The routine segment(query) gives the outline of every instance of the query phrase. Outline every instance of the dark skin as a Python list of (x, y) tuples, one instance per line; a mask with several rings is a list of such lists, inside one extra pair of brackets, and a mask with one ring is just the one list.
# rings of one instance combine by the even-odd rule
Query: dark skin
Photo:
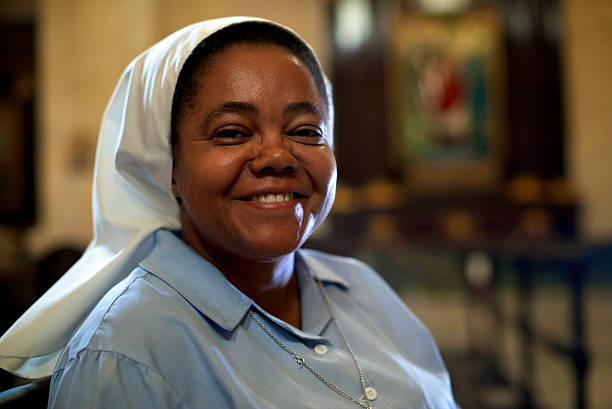
[(198, 94), (192, 107), (182, 114), (177, 123), (178, 142), (175, 147), (172, 187), (175, 195), (180, 198), (183, 240), (219, 269), (230, 282), (268, 312), (301, 329), (299, 288), (295, 272), (295, 252), (326, 217), (332, 205), (335, 191), (336, 169), (324, 102), (308, 69), (290, 51), (275, 45), (238, 45), (232, 46), (213, 60), (208, 69), (198, 77)]
[(230, 282), (264, 309), (275, 316), (296, 327), (301, 329), (301, 313), (298, 281), (293, 266), (293, 256), (286, 260), (292, 265), (282, 266), (274, 262), (268, 265), (258, 264), (261, 268), (257, 271), (252, 270), (257, 264), (252, 264), (247, 270), (242, 263), (230, 263), (222, 266), (216, 265)]

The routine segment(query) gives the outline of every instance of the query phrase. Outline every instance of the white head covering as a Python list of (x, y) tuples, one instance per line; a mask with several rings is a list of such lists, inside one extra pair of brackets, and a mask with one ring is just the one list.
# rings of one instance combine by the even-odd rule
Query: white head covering
[[(185, 27), (156, 44), (132, 61), (122, 75), (103, 116), (97, 149), (93, 187), (93, 210), (94, 238), (79, 261), (72, 266), (56, 284), (32, 305), (0, 339), (0, 367), (23, 377), (36, 378), (51, 375), (58, 357), (74, 332), (105, 293), (115, 284), (125, 277), (152, 248), (152, 233), (159, 228), (180, 229), (179, 208), (171, 190), (172, 157), (169, 137), (173, 95), (179, 73), (187, 57), (204, 38), (229, 25), (249, 21), (269, 21), (256, 18), (231, 17), (201, 22)], [(333, 107), (329, 82), (325, 77), (329, 100), (329, 130), (333, 130)]]

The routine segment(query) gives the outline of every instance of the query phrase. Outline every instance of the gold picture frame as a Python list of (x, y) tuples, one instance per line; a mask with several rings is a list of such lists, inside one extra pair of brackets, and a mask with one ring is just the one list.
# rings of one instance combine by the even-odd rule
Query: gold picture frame
[(408, 11), (398, 17), (392, 29), (388, 53), (388, 102), (392, 135), (390, 160), (404, 170), (408, 187), (412, 192), (448, 192), (489, 189), (500, 186), (503, 167), (503, 153), (505, 144), (503, 67), (502, 24), (493, 9), (479, 9), (465, 12), (455, 16), (438, 16)]

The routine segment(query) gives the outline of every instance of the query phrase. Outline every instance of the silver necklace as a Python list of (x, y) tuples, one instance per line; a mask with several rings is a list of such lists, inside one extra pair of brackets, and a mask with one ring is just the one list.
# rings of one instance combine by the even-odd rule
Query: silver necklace
[(331, 317), (357, 369), (359, 376), (361, 388), (364, 395), (358, 399), (348, 394), (344, 390), (321, 374), (302, 357), (290, 348), (279, 338), (250, 310), (248, 314), (264, 331), (268, 335), (300, 365), (304, 367), (326, 385), (344, 398), (356, 404), (365, 409), (371, 409), (370, 400), (376, 399), (376, 391), (372, 388), (366, 386), (364, 373), (356, 358), (356, 356), (336, 318), (331, 307), (331, 303), (327, 296), (321, 283), (315, 272), (314, 274), (321, 293), (326, 304)]

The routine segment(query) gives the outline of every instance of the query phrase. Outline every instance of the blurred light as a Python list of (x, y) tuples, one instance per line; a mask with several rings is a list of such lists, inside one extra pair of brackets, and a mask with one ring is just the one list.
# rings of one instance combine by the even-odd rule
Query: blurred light
[(373, 28), (373, 17), (371, 7), (368, 0), (343, 0), (338, 3), (336, 10), (336, 18), (334, 34), (336, 43), (341, 52), (349, 52), (354, 50), (366, 42), (371, 35)]
[(391, 216), (387, 214), (379, 214), (372, 216), (368, 224), (367, 235), (370, 242), (383, 246), (387, 246), (399, 243), (399, 234), (397, 226), (397, 221)]
[(535, 203), (539, 203), (543, 201), (543, 187), (544, 189), (543, 181), (539, 178), (533, 175), (527, 174), (522, 174), (511, 180), (508, 184), (508, 192), (510, 197), (516, 202), (524, 204)]
[(419, 0), (420, 5), (422, 9), (426, 12), (438, 14), (458, 13), (464, 10), (469, 4), (471, 0)]
[(383, 179), (375, 179), (365, 185), (362, 189), (362, 197), (361, 201), (368, 209), (387, 209), (397, 207), (401, 204), (401, 200), (403, 196), (403, 192), (401, 186), (398, 185)]
[(465, 272), (467, 281), (472, 288), (483, 289), (490, 286), (493, 276), (493, 265), (491, 259), (486, 253), (479, 251), (474, 251), (468, 255), (465, 264)]
[(549, 239), (553, 234), (553, 227), (550, 213), (544, 209), (540, 208), (532, 208), (524, 211), (520, 218), (519, 225), (522, 234), (531, 239)]
[(467, 241), (472, 239), (476, 232), (476, 228), (474, 219), (471, 213), (460, 210), (451, 212), (447, 215), (444, 221), (445, 232), (447, 237), (452, 240), (459, 241)]

